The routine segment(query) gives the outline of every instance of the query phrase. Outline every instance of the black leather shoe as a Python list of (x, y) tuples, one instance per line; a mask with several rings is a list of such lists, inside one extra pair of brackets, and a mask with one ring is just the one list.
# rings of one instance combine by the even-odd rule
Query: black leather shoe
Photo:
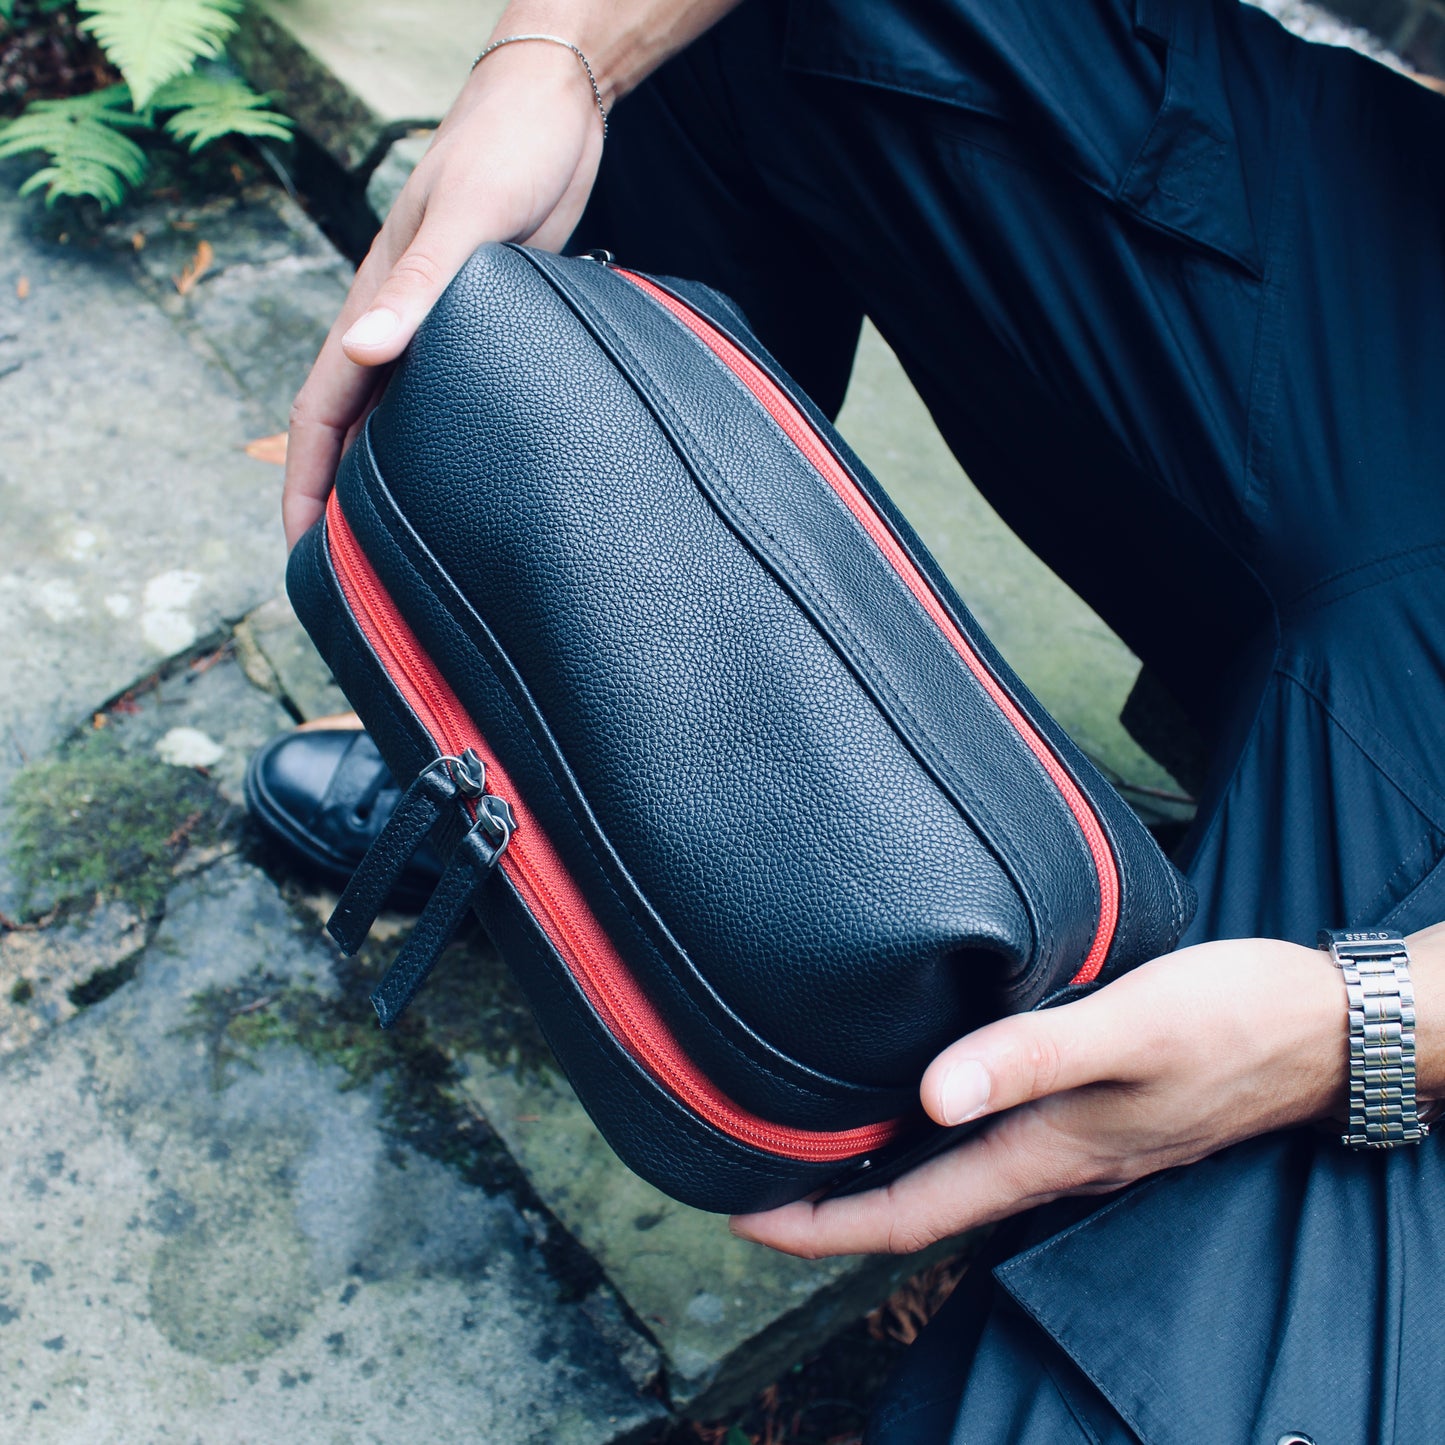
[[(243, 788), (248, 810), (266, 836), (281, 845), (309, 874), (340, 890), (396, 807), (402, 793), (368, 735), (360, 730), (317, 730), (281, 734), (258, 749), (248, 764)], [(406, 866), (389, 900), (389, 906), (404, 911), (420, 911), (441, 877), (442, 861), (426, 843)]]

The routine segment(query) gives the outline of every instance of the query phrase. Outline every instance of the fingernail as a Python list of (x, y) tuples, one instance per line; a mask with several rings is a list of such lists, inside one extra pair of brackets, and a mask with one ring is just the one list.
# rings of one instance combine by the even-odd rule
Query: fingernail
[(945, 1075), (940, 1088), (942, 1115), (947, 1124), (958, 1124), (976, 1117), (982, 1113), (987, 1105), (991, 1089), (990, 1075), (982, 1064), (972, 1059), (953, 1065)]
[(400, 318), (389, 309), (378, 308), (362, 315), (344, 335), (342, 339), (344, 346), (357, 346), (370, 347), (384, 344), (392, 338), (400, 327)]

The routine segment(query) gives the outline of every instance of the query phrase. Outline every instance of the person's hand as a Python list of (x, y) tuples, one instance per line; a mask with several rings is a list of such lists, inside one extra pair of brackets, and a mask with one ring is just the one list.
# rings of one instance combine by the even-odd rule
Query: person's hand
[(1075, 1003), (994, 1022), (950, 1046), (928, 1068), (920, 1089), (925, 1110), (941, 1125), (998, 1114), (982, 1131), (882, 1189), (819, 1203), (803, 1202), (732, 1220), (734, 1233), (786, 1252), (809, 1257), (879, 1251), (906, 1252), (1065, 1195), (1109, 1192), (1169, 1166), (1188, 1164), (1244, 1138), (1344, 1111), (1348, 1072), (1345, 995), (1339, 974), (1322, 952), (1279, 941), (1255, 939), (1207, 943), (1155, 960)]
[(592, 187), (602, 148), (601, 122), (590, 84), (576, 57), (558, 45), (528, 41), (499, 49), (477, 68), (438, 129), (428, 151), (405, 186), (357, 274), (346, 303), (292, 409), (283, 508), (287, 545), (291, 546), (322, 513), (341, 452), (378, 393), (388, 364), (397, 358), (433, 304), (476, 247), (488, 241), (519, 240), (544, 249), (560, 249), (576, 225)]

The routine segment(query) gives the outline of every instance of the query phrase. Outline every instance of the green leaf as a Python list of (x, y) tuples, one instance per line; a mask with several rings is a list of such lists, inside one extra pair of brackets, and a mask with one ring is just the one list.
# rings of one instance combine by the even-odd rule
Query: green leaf
[(0, 19), (8, 21), (13, 18), (14, 0), (0, 0)]
[(62, 196), (88, 196), (97, 199), (105, 210), (118, 205), (146, 173), (146, 153), (123, 131), (149, 129), (147, 121), (128, 110), (130, 96), (126, 86), (116, 85), (87, 95), (54, 100), (35, 101), (17, 118), (0, 129), (0, 159), (35, 152), (44, 153), (49, 163), (26, 179), (19, 191), (24, 196), (44, 187), (48, 206)]
[(242, 7), (242, 0), (77, 0), (78, 9), (85, 17), (80, 28), (93, 34), (130, 88), (137, 111), (146, 109), (157, 89), (167, 81), (190, 70), (198, 58), (218, 58), (237, 24), (235, 17)]
[(151, 103), (155, 111), (172, 111), (165, 123), (165, 130), (176, 140), (189, 143), (190, 152), (194, 153), (215, 139), (232, 134), (285, 141), (291, 138), (292, 122), (286, 117), (270, 109), (266, 97), (258, 94), (241, 80), (203, 75), (185, 75), (169, 81), (154, 93)]

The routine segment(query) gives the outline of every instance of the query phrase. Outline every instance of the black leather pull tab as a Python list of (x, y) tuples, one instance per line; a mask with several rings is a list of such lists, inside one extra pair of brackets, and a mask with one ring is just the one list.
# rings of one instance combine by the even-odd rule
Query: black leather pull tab
[(346, 956), (354, 955), (361, 948), (373, 923), (404, 868), (431, 831), (443, 809), (456, 800), (461, 792), (449, 759), (439, 758), (418, 774), (351, 877), (326, 926)]
[(435, 891), (399, 953), (370, 998), (383, 1028), (390, 1027), (414, 998), (450, 940), (481, 885), (506, 848), (514, 827), (512, 815), (504, 800), (487, 795), (478, 800), (478, 820), (458, 844)]

